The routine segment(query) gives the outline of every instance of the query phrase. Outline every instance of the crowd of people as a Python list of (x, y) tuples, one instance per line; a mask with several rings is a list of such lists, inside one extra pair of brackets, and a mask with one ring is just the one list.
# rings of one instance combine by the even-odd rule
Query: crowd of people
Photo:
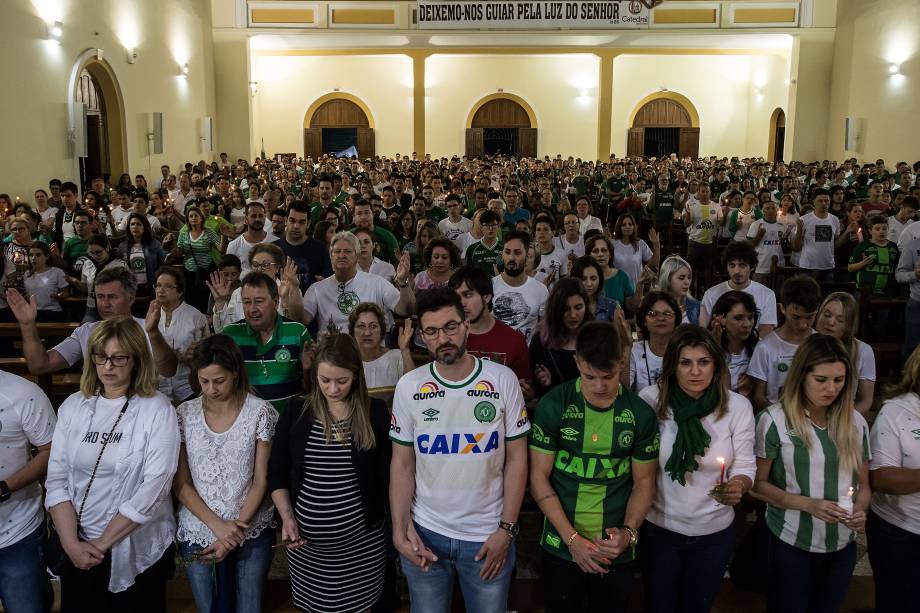
[[(390, 611), (398, 609), (397, 583), (405, 577), (413, 611), (448, 612), (456, 580), (468, 611), (506, 612), (524, 504), (542, 512), (540, 579), (546, 611), (625, 610), (640, 574), (648, 612), (709, 611), (730, 565), (751, 565), (771, 611), (836, 612), (844, 601), (856, 561), (856, 533), (866, 532), (879, 612), (914, 611), (910, 582), (920, 575), (911, 547), (920, 541), (920, 436), (920, 164), (776, 163), (752, 159), (537, 159), (397, 156), (372, 160), (282, 157), (232, 162), (223, 153), (216, 162), (161, 167), (161, 177), (95, 178), (84, 187), (54, 179), (27, 199), (0, 194), (3, 234), (1, 320), (21, 329), (22, 356), (32, 376), (80, 368), (79, 389), (57, 406), (30, 380), (0, 371), (0, 456), (0, 598), (6, 611), (47, 612), (52, 600), (48, 571), (60, 578), (61, 611), (166, 611), (166, 582), (182, 567), (199, 611), (258, 612), (275, 547), (286, 548), (294, 607), (306, 611)], [(875, 343), (886, 337), (901, 343), (902, 372), (883, 390)], [(43, 344), (47, 325), (74, 321), (72, 334), (50, 349)], [(750, 530), (740, 518), (753, 509), (759, 519)]]

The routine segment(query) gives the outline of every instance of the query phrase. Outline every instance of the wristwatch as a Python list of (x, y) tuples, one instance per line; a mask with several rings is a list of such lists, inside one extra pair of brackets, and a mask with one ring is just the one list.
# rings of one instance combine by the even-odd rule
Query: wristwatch
[(520, 528), (519, 524), (515, 522), (508, 522), (500, 521), (498, 527), (508, 532), (509, 536), (513, 539), (519, 534)]
[(10, 499), (12, 493), (8, 486), (7, 482), (4, 480), (0, 482), (0, 502), (4, 502)]

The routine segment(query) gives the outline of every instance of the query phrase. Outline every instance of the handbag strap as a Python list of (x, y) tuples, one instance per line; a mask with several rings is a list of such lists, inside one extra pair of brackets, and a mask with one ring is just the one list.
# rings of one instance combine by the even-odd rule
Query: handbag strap
[(111, 440), (115, 430), (120, 422), (127, 409), (130, 398), (126, 400), (120, 411), (105, 440), (103, 441), (102, 446), (96, 461), (82, 499), (77, 516), (77, 528), (79, 528), (90, 489), (93, 483), (104, 452), (108, 444)]

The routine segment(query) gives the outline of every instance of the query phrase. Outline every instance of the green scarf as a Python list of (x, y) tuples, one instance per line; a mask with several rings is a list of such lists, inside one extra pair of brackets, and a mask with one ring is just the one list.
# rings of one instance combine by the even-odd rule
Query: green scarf
[(695, 458), (704, 454), (711, 441), (711, 437), (702, 426), (701, 419), (708, 415), (715, 409), (718, 399), (717, 391), (715, 385), (711, 385), (699, 399), (695, 399), (686, 394), (675, 382), (669, 405), (678, 428), (671, 454), (665, 468), (672, 480), (677, 481), (682, 485), (686, 486), (686, 474), (700, 468)]

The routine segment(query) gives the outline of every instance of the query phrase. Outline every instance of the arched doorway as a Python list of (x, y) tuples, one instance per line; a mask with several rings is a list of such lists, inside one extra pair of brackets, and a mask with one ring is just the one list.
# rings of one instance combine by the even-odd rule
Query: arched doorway
[(117, 176), (126, 171), (127, 167), (125, 137), (125, 123), (124, 106), (119, 85), (112, 69), (94, 50), (88, 50), (81, 55), (74, 66), (72, 73), (70, 97), (72, 124), (74, 131), (81, 134), (86, 147), (75, 152), (75, 176), (79, 177), (82, 189), (89, 189), (93, 179), (102, 178), (108, 183), (111, 176)]
[(785, 114), (782, 108), (776, 108), (771, 115), (768, 148), (768, 159), (771, 161), (782, 161), (784, 153), (785, 127)]
[(627, 156), (666, 157), (675, 152), (679, 157), (699, 157), (699, 118), (691, 102), (683, 96), (670, 92), (662, 92), (648, 97), (639, 103), (633, 113), (630, 123), (627, 142)]
[(500, 154), (518, 157), (537, 157), (537, 127), (534, 112), (524, 100), (511, 94), (498, 94), (481, 99), (472, 109), (467, 121), (466, 138), (466, 156), (496, 155)]
[(315, 158), (325, 154), (356, 155), (360, 158), (371, 158), (375, 156), (374, 126), (369, 110), (365, 104), (357, 98), (347, 94), (335, 93), (323, 97), (314, 102), (306, 113), (304, 121), (304, 155)]

